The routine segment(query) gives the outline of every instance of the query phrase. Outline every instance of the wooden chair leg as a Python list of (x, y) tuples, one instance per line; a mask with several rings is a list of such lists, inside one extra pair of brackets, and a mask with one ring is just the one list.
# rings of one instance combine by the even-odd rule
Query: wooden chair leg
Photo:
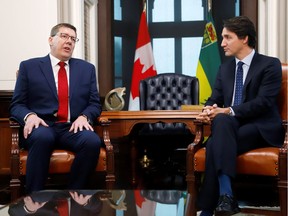
[(287, 176), (287, 149), (281, 148), (279, 154), (279, 179), (278, 183), (279, 197), (279, 202), (280, 206), (281, 216), (287, 216), (287, 191), (288, 187)]
[(10, 168), (11, 168), (10, 172), (11, 178), (10, 183), (11, 197), (11, 201), (13, 201), (20, 197), (21, 196), (20, 192), (21, 186), (19, 165), (20, 161), (19, 154), (20, 150), (19, 149), (19, 126), (17, 123), (11, 122), (10, 121), (10, 126), (12, 130), (11, 145), (11, 154), (10, 163), (11, 161)]
[(109, 189), (114, 189), (115, 181), (115, 174), (114, 149), (113, 145), (111, 143), (109, 132), (108, 128), (110, 124), (110, 121), (107, 120), (107, 121), (102, 122), (103, 133), (103, 137), (106, 148), (106, 160), (107, 166), (106, 177), (105, 182), (106, 180), (106, 188)]
[(187, 215), (192, 216), (196, 216), (197, 214), (196, 202), (198, 190), (197, 192), (197, 185), (196, 178), (194, 170), (194, 161), (195, 147), (193, 143), (189, 145), (187, 149), (187, 157), (186, 161), (187, 173), (186, 177), (188, 193), (190, 194), (188, 206), (187, 211)]
[(115, 185), (115, 176), (114, 159), (114, 155), (113, 150), (109, 151), (107, 153), (107, 165), (106, 182), (106, 188), (110, 190), (114, 189)]
[(10, 183), (11, 197), (11, 201), (13, 201), (20, 197), (21, 194), (20, 193), (21, 185), (19, 169), (19, 155), (15, 154), (12, 154), (11, 157), (11, 178)]

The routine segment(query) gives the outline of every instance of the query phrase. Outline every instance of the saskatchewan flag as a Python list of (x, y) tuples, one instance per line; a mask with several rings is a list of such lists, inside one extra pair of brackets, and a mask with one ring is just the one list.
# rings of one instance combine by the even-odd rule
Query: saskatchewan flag
[(214, 26), (213, 21), (211, 10), (209, 10), (207, 23), (205, 26), (204, 34), (200, 53), (199, 60), (196, 73), (196, 77), (199, 79), (200, 93), (200, 101), (199, 99), (200, 104), (204, 104), (209, 97), (210, 97), (215, 80), (218, 69), (221, 62), (218, 48), (216, 31)]

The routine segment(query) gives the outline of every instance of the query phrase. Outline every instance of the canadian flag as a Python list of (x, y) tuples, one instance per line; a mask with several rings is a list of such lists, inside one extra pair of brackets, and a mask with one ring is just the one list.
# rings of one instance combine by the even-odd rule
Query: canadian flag
[(132, 78), (130, 95), (129, 104), (129, 110), (139, 110), (140, 105), (139, 104), (139, 85), (141, 80), (149, 77), (157, 75), (156, 69), (155, 68), (155, 64), (153, 55), (151, 42), (147, 24), (145, 11), (143, 11), (141, 16), (138, 34), (136, 49), (135, 54), (133, 71)]

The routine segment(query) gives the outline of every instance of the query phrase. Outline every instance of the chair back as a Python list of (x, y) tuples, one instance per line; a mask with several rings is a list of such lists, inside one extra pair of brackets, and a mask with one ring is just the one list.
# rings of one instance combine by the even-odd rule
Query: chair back
[(199, 105), (199, 87), (198, 78), (181, 74), (171, 73), (165, 73), (150, 77), (140, 81), (140, 110), (175, 110), (180, 109), (181, 105), (186, 104)]
[(287, 109), (287, 96), (288, 98), (287, 90), (288, 92), (287, 85), (288, 79), (287, 75), (288, 71), (288, 64), (282, 63), (282, 83), (280, 93), (278, 99), (278, 103), (279, 109), (281, 116), (282, 120), (287, 121), (287, 114), (288, 116)]
[[(140, 110), (177, 110), (181, 108), (181, 105), (199, 105), (199, 85), (198, 78), (181, 74), (171, 73), (163, 73), (140, 81), (139, 91), (140, 105)], [(177, 134), (188, 133), (186, 126), (181, 123), (157, 123), (153, 124), (148, 124), (148, 131), (157, 134)], [(145, 130), (147, 133), (147, 127)]]

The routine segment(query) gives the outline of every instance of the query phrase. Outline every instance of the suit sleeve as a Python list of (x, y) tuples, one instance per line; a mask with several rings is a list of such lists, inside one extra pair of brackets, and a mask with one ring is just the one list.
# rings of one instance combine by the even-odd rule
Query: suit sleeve
[(25, 125), (24, 119), (27, 114), (33, 112), (33, 111), (28, 108), (26, 104), (27, 104), (28, 98), (28, 82), (26, 74), (27, 74), (26, 68), (24, 62), (21, 62), (20, 64), (18, 76), (17, 78), (15, 87), (11, 103), (9, 108), (11, 117), (18, 121), (22, 126)]
[(237, 106), (232, 106), (236, 117), (245, 118), (256, 118), (263, 115), (269, 112), (278, 112), (277, 105), (277, 97), (281, 88), (282, 73), (281, 64), (279, 60), (275, 58), (269, 58), (270, 61), (266, 61), (268, 62), (262, 66), (260, 65), (257, 67), (259, 68), (257, 72), (254, 76), (250, 83), (248, 84), (244, 93), (244, 102)]

